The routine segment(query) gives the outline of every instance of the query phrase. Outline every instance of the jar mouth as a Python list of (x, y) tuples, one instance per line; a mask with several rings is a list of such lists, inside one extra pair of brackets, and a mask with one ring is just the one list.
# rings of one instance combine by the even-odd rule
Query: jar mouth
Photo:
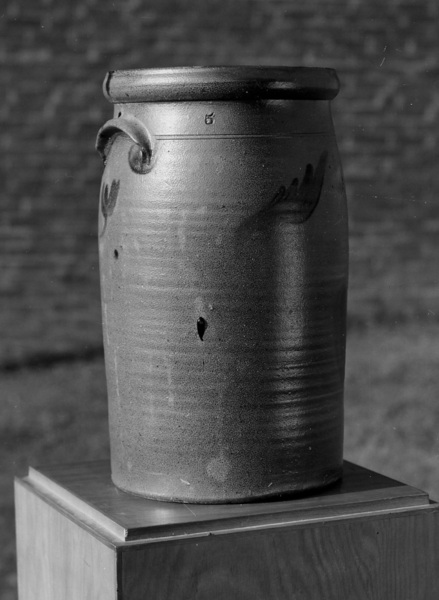
[(339, 81), (335, 70), (330, 68), (309, 67), (259, 66), (197, 66), (195, 67), (177, 67), (150, 69), (119, 70), (107, 72), (103, 85), (104, 95), (111, 103), (155, 102), (213, 100), (232, 100), (251, 101), (263, 99), (332, 100), (339, 92)]

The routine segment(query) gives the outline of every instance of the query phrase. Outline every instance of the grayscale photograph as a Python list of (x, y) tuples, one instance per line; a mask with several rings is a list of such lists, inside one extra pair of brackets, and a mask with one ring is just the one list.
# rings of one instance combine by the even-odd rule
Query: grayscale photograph
[(439, 600), (439, 5), (436, 0), (126, 0), (3, 0), (0, 9), (0, 165), (1, 169), (0, 340), (0, 600)]

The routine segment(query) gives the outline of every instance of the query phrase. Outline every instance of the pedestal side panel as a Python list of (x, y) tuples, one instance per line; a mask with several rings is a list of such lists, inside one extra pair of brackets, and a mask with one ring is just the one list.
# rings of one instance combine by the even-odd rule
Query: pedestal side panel
[(304, 527), (293, 526), (280, 529), (223, 535), (212, 535), (204, 539), (128, 546), (120, 550), (120, 600), (294, 600), (437, 600), (439, 593), (439, 512), (433, 507), (399, 515), (362, 517)]
[(15, 487), (17, 542), (17, 555), (19, 600), (116, 600), (116, 556), (114, 550), (106, 546), (43, 499), (33, 492), (31, 488), (17, 479)]

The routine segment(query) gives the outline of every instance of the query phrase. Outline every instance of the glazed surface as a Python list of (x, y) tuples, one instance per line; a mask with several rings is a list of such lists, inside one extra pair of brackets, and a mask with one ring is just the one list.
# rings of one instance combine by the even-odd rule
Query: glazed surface
[(134, 173), (128, 161), (134, 140), (122, 133), (111, 140), (101, 187), (99, 237), (104, 338), (109, 399), (113, 481), (121, 488), (147, 497), (195, 502), (236, 502), (327, 485), (340, 476), (342, 461), (346, 299), (348, 247), (346, 202), (339, 159), (327, 101), (277, 101), (142, 103), (115, 105), (115, 118), (139, 120), (149, 131), (152, 147), (151, 169), (145, 174)]

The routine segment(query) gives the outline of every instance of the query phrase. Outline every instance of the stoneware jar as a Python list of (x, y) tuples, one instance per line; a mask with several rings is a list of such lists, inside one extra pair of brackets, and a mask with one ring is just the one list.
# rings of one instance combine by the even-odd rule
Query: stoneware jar
[(330, 111), (330, 100), (336, 96), (339, 86), (335, 70), (318, 68), (198, 67), (109, 72), (103, 85), (106, 98), (114, 104), (114, 116), (98, 132), (97, 148), (104, 160), (99, 213), (99, 247), (106, 373), (108, 386), (112, 476), (117, 487), (148, 498), (195, 503), (241, 502), (300, 492), (327, 485), (341, 477), (342, 461), (346, 299), (348, 259), (347, 210), (341, 169)]

